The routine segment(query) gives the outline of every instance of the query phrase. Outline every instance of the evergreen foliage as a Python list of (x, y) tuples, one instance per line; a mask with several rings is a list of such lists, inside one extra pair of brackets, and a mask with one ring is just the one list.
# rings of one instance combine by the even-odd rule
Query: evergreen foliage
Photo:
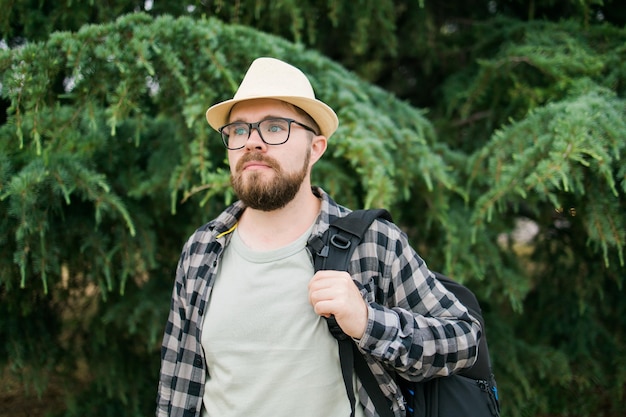
[[(432, 154), (427, 143), (434, 132), (422, 114), (378, 88), (369, 85), (317, 53), (242, 26), (227, 26), (216, 20), (162, 17), (154, 19), (144, 14), (130, 14), (108, 24), (85, 26), (77, 33), (57, 32), (46, 42), (30, 43), (1, 55), (3, 97), (9, 101), (8, 120), (0, 130), (2, 154), (10, 156), (3, 165), (2, 208), (5, 213), (3, 252), (13, 255), (2, 260), (3, 297), (19, 297), (29, 311), (17, 310), (15, 301), (7, 303), (2, 325), (17, 330), (9, 337), (15, 347), (30, 346), (32, 353), (9, 350), (6, 359), (18, 371), (31, 366), (39, 383), (52, 371), (71, 374), (74, 369), (86, 367), (89, 382), (77, 409), (67, 411), (72, 415), (103, 408), (111, 415), (119, 415), (122, 406), (132, 415), (146, 415), (151, 405), (142, 394), (156, 388), (158, 345), (167, 313), (176, 258), (186, 237), (197, 227), (215, 215), (233, 198), (229, 189), (224, 150), (218, 135), (210, 130), (203, 116), (208, 104), (231, 97), (253, 56), (269, 55), (289, 60), (309, 73), (319, 95), (338, 109), (343, 125), (333, 138), (331, 154), (317, 172), (320, 185), (354, 205), (389, 205), (421, 188), (430, 193), (451, 183), (441, 158), (416, 164), (413, 171), (397, 170), (402, 156)], [(44, 313), (59, 321), (46, 329), (45, 338), (33, 338), (33, 334), (20, 336), (20, 323), (27, 320), (41, 326), (42, 318), (32, 296), (55, 311)], [(128, 391), (128, 380), (139, 375), (145, 379), (134, 385), (146, 391)], [(58, 356), (41, 354), (49, 344), (59, 348)]]
[[(264, 54), (286, 59), (309, 74), (318, 95), (339, 112), (340, 126), (325, 157), (314, 169), (314, 180), (348, 207), (388, 206), (430, 266), (467, 283), (481, 297), (505, 416), (622, 416), (626, 377), (619, 360), (625, 355), (624, 272), (626, 167), (623, 162), (626, 139), (626, 30), (606, 22), (624, 16), (614, 2), (563, 1), (559, 10), (552, 0), (530, 2), (493, 2), (502, 13), (490, 12), (485, 2), (378, 2), (305, 2), (282, 1), (190, 2), (191, 9), (174, 2), (155, 2), (151, 14), (132, 13), (113, 20), (116, 15), (144, 8), (144, 2), (122, 1), (104, 5), (77, 2), (1, 2), (0, 31), (12, 48), (0, 51), (1, 103), (7, 112), (0, 117), (0, 364), (23, 382), (26, 391), (46, 392), (52, 383), (60, 385), (67, 405), (60, 415), (140, 416), (153, 414), (160, 344), (177, 259), (186, 236), (233, 200), (222, 143), (205, 122), (204, 112), (211, 103), (231, 97), (251, 60)], [(243, 26), (226, 24), (204, 13), (281, 35), (282, 39)], [(576, 18), (553, 23), (548, 20), (560, 10)], [(428, 114), (411, 106), (408, 102), (430, 106)], [(599, 9), (605, 11), (605, 20), (593, 20)], [(449, 18), (451, 8), (467, 20)], [(363, 81), (375, 81), (395, 95)], [(325, 57), (334, 57), (352, 72)]]
[[(619, 352), (623, 352), (623, 321), (619, 317), (624, 289), (624, 245), (626, 237), (623, 158), (626, 144), (626, 102), (624, 98), (624, 44), (626, 33), (606, 24), (585, 28), (573, 21), (554, 23), (536, 21), (526, 23), (494, 18), (475, 29), (475, 63), (449, 78), (441, 89), (447, 94), (440, 112), (454, 122), (439, 121), (451, 147), (469, 150), (467, 163), (463, 168), (468, 197), (465, 236), (454, 241), (452, 267), (461, 275), (473, 261), (462, 256), (484, 256), (475, 276), (487, 278), (480, 288), (488, 302), (490, 332), (499, 335), (491, 338), (505, 399), (516, 405), (510, 415), (623, 415), (624, 377), (613, 372)], [(536, 233), (528, 238), (514, 239), (521, 223), (535, 225)], [(517, 363), (533, 364), (532, 370)], [(471, 240), (471, 252), (463, 250)]]

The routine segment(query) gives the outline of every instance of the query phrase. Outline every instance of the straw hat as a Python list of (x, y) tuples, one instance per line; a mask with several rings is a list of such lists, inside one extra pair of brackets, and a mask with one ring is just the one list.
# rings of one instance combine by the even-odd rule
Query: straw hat
[(321, 101), (316, 99), (313, 89), (308, 79), (303, 72), (291, 65), (274, 58), (263, 57), (255, 60), (250, 66), (233, 98), (229, 100), (216, 104), (209, 108), (206, 113), (206, 118), (210, 126), (216, 130), (229, 122), (229, 114), (234, 104), (251, 99), (264, 98), (277, 99), (294, 105), (302, 109), (313, 118), (320, 128), (322, 136), (330, 137), (338, 127), (338, 118), (334, 111), (327, 105)]

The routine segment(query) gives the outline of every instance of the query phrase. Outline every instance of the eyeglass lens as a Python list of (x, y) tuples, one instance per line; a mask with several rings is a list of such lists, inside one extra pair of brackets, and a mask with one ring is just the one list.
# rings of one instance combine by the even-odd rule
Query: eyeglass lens
[(224, 142), (228, 148), (235, 149), (243, 147), (249, 138), (253, 129), (256, 129), (265, 143), (272, 145), (276, 145), (281, 144), (287, 141), (289, 136), (291, 120), (287, 119), (268, 119), (255, 123), (235, 122), (222, 127), (221, 132)]

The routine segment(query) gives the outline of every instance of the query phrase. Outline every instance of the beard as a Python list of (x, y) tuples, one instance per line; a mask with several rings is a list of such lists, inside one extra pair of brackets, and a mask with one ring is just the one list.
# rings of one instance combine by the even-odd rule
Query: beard
[[(293, 200), (307, 175), (310, 158), (310, 149), (306, 152), (304, 164), (301, 169), (293, 173), (285, 173), (276, 160), (258, 153), (245, 154), (238, 162), (235, 173), (231, 175), (231, 184), (239, 199), (249, 208), (264, 211), (273, 211), (284, 207)], [(242, 170), (245, 162), (258, 161), (263, 162), (275, 172), (274, 178), (264, 179), (264, 173), (252, 172), (244, 174)]]

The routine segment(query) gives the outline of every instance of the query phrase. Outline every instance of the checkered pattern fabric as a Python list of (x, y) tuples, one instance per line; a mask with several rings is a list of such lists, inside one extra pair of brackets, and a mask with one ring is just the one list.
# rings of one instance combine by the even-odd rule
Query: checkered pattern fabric
[[(388, 370), (392, 370), (408, 379), (419, 380), (434, 376), (445, 376), (471, 366), (476, 359), (478, 342), (481, 330), (479, 322), (437, 281), (424, 262), (409, 245), (406, 235), (395, 225), (383, 220), (375, 220), (351, 259), (349, 271), (368, 304), (368, 324), (364, 336), (357, 341), (381, 387), (382, 392), (391, 400), (395, 416), (405, 416), (405, 410), (401, 394)], [(245, 208), (241, 202), (236, 202), (215, 219), (195, 231), (184, 246), (177, 268), (170, 310), (162, 345), (156, 417), (200, 417), (202, 408), (202, 398), (207, 372), (201, 346), (202, 321), (223, 249), (228, 243), (239, 217)], [(312, 236), (321, 236), (334, 218), (346, 215), (350, 210), (336, 204), (321, 188), (314, 187), (313, 192), (322, 199), (321, 213), (312, 231)], [(377, 415), (367, 394), (357, 381), (360, 401), (367, 416), (373, 417)], [(336, 388), (344, 391), (343, 385)]]

